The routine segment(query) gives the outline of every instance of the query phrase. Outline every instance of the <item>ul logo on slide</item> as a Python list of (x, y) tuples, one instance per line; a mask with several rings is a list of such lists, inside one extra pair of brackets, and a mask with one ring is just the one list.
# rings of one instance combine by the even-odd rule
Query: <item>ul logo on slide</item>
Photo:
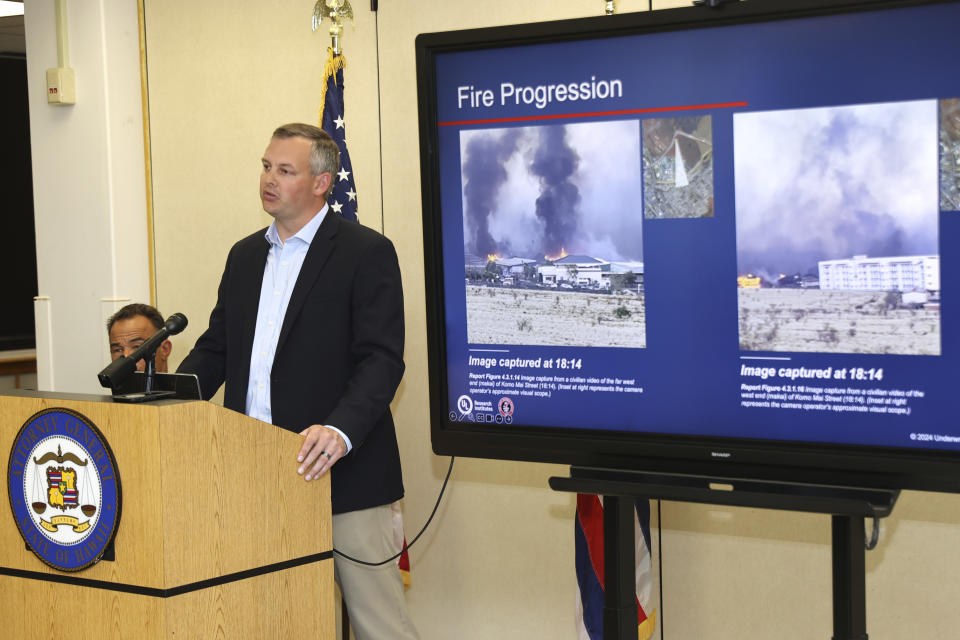
[(472, 400), (469, 396), (465, 395), (461, 395), (458, 399), (457, 404), (458, 409), (462, 415), (466, 415), (471, 413), (473, 408), (473, 404)]

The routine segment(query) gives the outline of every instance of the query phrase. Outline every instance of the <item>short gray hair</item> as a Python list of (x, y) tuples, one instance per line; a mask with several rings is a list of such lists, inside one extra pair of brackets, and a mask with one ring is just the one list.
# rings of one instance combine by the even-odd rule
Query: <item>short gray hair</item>
[(300, 123), (290, 123), (278, 127), (273, 133), (272, 138), (286, 139), (296, 137), (301, 137), (311, 141), (310, 166), (311, 174), (316, 176), (326, 172), (335, 177), (340, 168), (339, 150), (337, 144), (326, 131), (311, 125)]

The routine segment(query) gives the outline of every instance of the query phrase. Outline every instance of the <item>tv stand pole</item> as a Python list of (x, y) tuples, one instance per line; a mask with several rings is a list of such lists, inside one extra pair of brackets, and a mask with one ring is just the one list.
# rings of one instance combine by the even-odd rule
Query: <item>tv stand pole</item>
[(635, 569), (635, 550), (634, 499), (610, 494), (604, 498), (604, 586), (603, 635), (604, 640), (637, 640), (638, 612), (636, 594)]
[(833, 585), (833, 640), (867, 640), (866, 621), (865, 554), (864, 516), (842, 515), (832, 515), (832, 563)]
[[(830, 514), (832, 530), (833, 630), (832, 640), (868, 640), (866, 629), (865, 551), (864, 517), (885, 517), (890, 514), (899, 495), (899, 490), (813, 485), (683, 475), (572, 467), (570, 477), (551, 477), (549, 483), (554, 490), (604, 495), (604, 573), (605, 595), (603, 640), (636, 640), (638, 611), (636, 606), (633, 507), (634, 498), (660, 499), (709, 504), (740, 506)], [(720, 482), (733, 489), (720, 491), (710, 487)]]

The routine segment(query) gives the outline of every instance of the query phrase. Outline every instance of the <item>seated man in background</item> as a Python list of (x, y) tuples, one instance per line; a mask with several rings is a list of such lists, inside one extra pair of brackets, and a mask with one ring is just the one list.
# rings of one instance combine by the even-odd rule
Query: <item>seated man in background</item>
[[(139, 303), (132, 303), (123, 307), (110, 317), (107, 323), (111, 360), (130, 355), (142, 344), (164, 326), (164, 319), (158, 310), (150, 305)], [(156, 351), (155, 361), (157, 373), (166, 373), (168, 359), (172, 350), (172, 343), (166, 339)], [(145, 371), (145, 362), (141, 359), (137, 364), (137, 370), (141, 372)]]

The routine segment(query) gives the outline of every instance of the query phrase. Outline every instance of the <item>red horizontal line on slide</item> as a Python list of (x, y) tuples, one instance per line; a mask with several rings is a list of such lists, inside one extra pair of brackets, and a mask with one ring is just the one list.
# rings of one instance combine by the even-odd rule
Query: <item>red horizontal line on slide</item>
[(673, 106), (641, 109), (623, 110), (547, 115), (471, 120), (439, 122), (437, 126), (454, 126), (514, 122), (542, 120), (624, 115), (678, 111), (727, 108), (749, 106), (747, 101), (738, 102), (692, 105)]

